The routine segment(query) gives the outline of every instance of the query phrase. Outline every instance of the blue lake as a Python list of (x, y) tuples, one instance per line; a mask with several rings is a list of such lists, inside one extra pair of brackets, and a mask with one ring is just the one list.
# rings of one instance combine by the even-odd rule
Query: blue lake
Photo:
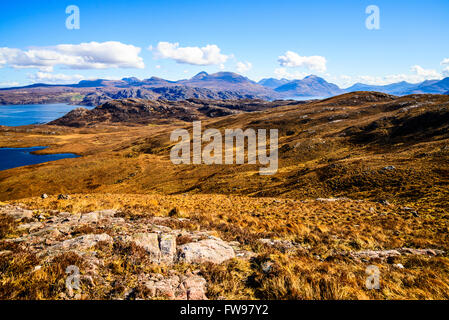
[(4, 170), (22, 166), (30, 165), (35, 164), (67, 158), (75, 158), (80, 156), (70, 153), (57, 154), (43, 155), (39, 155), (33, 154), (30, 152), (41, 150), (47, 147), (37, 146), (36, 147), (24, 148), (0, 148), (0, 170)]
[[(29, 105), (0, 105), (0, 125), (9, 126), (17, 126), (46, 123), (61, 117), (70, 111), (80, 106), (61, 104), (33, 104)], [(90, 109), (93, 107), (85, 107)]]

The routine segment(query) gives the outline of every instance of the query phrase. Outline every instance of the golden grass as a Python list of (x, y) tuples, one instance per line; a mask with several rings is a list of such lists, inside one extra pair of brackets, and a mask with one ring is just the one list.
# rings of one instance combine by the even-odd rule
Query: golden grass
[[(449, 138), (446, 124), (416, 129), (415, 134), (408, 134), (408, 119), (430, 112), (442, 112), (449, 103), (448, 97), (422, 96), (412, 102), (424, 105), (407, 111), (391, 102), (364, 103), (360, 105), (342, 104), (338, 97), (321, 103), (282, 107), (266, 111), (207, 120), (202, 128), (280, 128), (280, 164), (278, 173), (273, 176), (260, 176), (256, 165), (233, 166), (173, 165), (167, 156), (170, 149), (169, 134), (175, 127), (191, 128), (190, 124), (138, 126), (99, 125), (95, 128), (74, 129), (46, 126), (0, 130), (0, 146), (18, 147), (40, 145), (51, 146), (42, 152), (75, 152), (83, 157), (0, 171), (0, 200), (10, 203), (23, 203), (32, 209), (86, 212), (102, 209), (120, 209), (122, 217), (168, 216), (171, 212), (190, 221), (167, 222), (168, 227), (213, 230), (219, 236), (228, 241), (236, 240), (257, 254), (254, 261), (233, 260), (218, 266), (206, 265), (199, 267), (209, 283), (208, 294), (211, 298), (241, 299), (449, 299), (449, 259), (445, 256), (435, 258), (406, 256), (395, 259), (394, 263), (401, 263), (406, 269), (397, 269), (392, 263), (376, 262), (381, 272), (381, 290), (366, 290), (365, 285), (367, 263), (335, 256), (338, 252), (405, 247), (449, 250)], [(109, 260), (101, 272), (107, 283), (86, 291), (84, 298), (110, 299), (122, 296), (127, 286), (137, 285), (137, 273), (155, 271), (163, 273), (169, 270), (149, 264), (132, 247), (127, 254), (118, 248), (104, 246), (97, 251)], [(30, 256), (30, 264), (22, 263), (28, 253), (23, 253), (23, 258), (1, 258), (5, 272), (0, 279), (3, 289), (1, 298), (56, 298), (59, 293), (58, 270), (45, 265), (35, 277), (27, 273), (37, 262)], [(295, 254), (288, 254), (259, 244), (257, 238), (291, 239), (308, 249)], [(2, 237), (10, 235), (14, 228), (10, 221), (2, 221), (0, 230)], [(383, 118), (395, 119), (407, 134), (395, 137), (395, 127)], [(316, 201), (318, 197), (346, 197), (350, 199), (333, 202)], [(261, 266), (266, 260), (273, 263), (272, 272), (264, 273)], [(70, 200), (56, 200), (59, 193), (70, 193)], [(401, 207), (409, 206), (418, 212), (418, 217)], [(145, 290), (141, 288), (136, 297), (145, 297)], [(96, 232), (79, 227), (78, 233)], [(377, 200), (387, 200), (393, 205), (382, 205)], [(403, 97), (397, 103), (408, 103), (410, 98)], [(51, 196), (46, 199), (38, 198), (43, 192)], [(382, 170), (393, 164), (396, 170)], [(190, 266), (178, 266), (181, 272)], [(36, 289), (29, 291), (25, 283)], [(368, 131), (370, 125), (377, 129)]]
[[(191, 221), (167, 226), (177, 228), (215, 230), (218, 236), (230, 241), (238, 240), (248, 249), (257, 253), (255, 261), (234, 260), (218, 266), (206, 265), (200, 267), (201, 273), (210, 282), (208, 293), (211, 298), (247, 299), (449, 299), (449, 260), (446, 256), (434, 258), (406, 256), (395, 258), (394, 263), (402, 263), (406, 269), (395, 268), (392, 263), (375, 263), (381, 270), (381, 290), (366, 290), (365, 285), (365, 269), (369, 263), (359, 262), (332, 255), (338, 252), (371, 249), (390, 249), (399, 247), (436, 248), (449, 251), (448, 219), (436, 219), (429, 213), (416, 218), (395, 206), (385, 206), (374, 202), (343, 200), (334, 202), (302, 201), (288, 199), (262, 198), (216, 195), (178, 195), (172, 196), (154, 195), (104, 194), (100, 195), (73, 194), (69, 200), (30, 198), (19, 200), (31, 208), (79, 212), (113, 208), (123, 211), (124, 217), (167, 216), (174, 207)], [(118, 286), (111, 292), (110, 286), (103, 285), (93, 291), (89, 289), (85, 298), (96, 298), (107, 299), (120, 296), (124, 289), (137, 284), (137, 274), (158, 271), (163, 273), (169, 270), (152, 265), (143, 258), (138, 249), (124, 249), (118, 245), (99, 248), (100, 257), (107, 257), (107, 267), (101, 271), (104, 278), (109, 279)], [(292, 255), (259, 245), (257, 239), (263, 237), (291, 239), (310, 249)], [(261, 266), (264, 261), (272, 261), (275, 267), (267, 274), (263, 272)], [(178, 266), (178, 270), (185, 271), (188, 266)], [(118, 276), (121, 280), (121, 287), (115, 281)], [(42, 296), (48, 297), (49, 291), (43, 291)]]

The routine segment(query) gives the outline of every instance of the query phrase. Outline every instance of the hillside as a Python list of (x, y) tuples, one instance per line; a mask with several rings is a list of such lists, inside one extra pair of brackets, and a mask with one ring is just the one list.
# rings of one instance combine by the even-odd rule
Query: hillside
[[(27, 194), (28, 187), (21, 184), (21, 174), (26, 174), (26, 167), (0, 172), (1, 185), (0, 194), (4, 200), (13, 195), (19, 197), (53, 191), (56, 185), (61, 186), (70, 193), (85, 190), (100, 192), (137, 192), (160, 191), (168, 194), (188, 192), (297, 197), (318, 197), (343, 196), (377, 198), (393, 196), (394, 201), (401, 201), (414, 187), (408, 191), (402, 184), (406, 182), (406, 177), (415, 179), (424, 188), (415, 190), (423, 197), (436, 197), (445, 202), (439, 195), (445, 190), (433, 182), (445, 179), (445, 142), (448, 137), (447, 112), (449, 97), (441, 95), (417, 95), (397, 97), (380, 93), (359, 92), (301, 104), (290, 102), (265, 104), (261, 102), (234, 102), (238, 107), (229, 103), (192, 100), (181, 102), (142, 102), (138, 100), (127, 100), (108, 103), (99, 108), (62, 118), (53, 122), (82, 128), (76, 129), (64, 126), (39, 126), (21, 130), (37, 133), (28, 136), (19, 129), (3, 129), (2, 146), (50, 145), (44, 152), (70, 152), (96, 156), (63, 160), (59, 163), (86, 163), (72, 174), (83, 176), (73, 180), (62, 176), (52, 183), (36, 180), (32, 194)], [(279, 128), (279, 171), (272, 178), (259, 176), (255, 165), (173, 166), (168, 159), (169, 149), (174, 144), (169, 141), (170, 131), (181, 126), (191, 130), (191, 120), (193, 116), (203, 119), (203, 128), (270, 128)], [(135, 176), (124, 184), (101, 178), (103, 170), (114, 173), (127, 161), (130, 172), (118, 174), (124, 177), (134, 172)], [(111, 156), (111, 151), (119, 147), (120, 153), (114, 155), (108, 166), (99, 159)], [(50, 173), (56, 162), (41, 166), (36, 170)], [(385, 171), (381, 168), (394, 165), (396, 170)], [(219, 107), (220, 113), (207, 115), (213, 109)], [(170, 113), (178, 122), (165, 120)], [(21, 142), (15, 142), (11, 134), (20, 136)], [(132, 127), (121, 126), (122, 121), (129, 121)], [(159, 175), (157, 169), (164, 166), (164, 175)], [(189, 176), (183, 176), (183, 170), (189, 170)], [(429, 182), (433, 187), (425, 187)], [(47, 131), (56, 133), (47, 135)], [(128, 154), (134, 157), (122, 157)], [(149, 168), (147, 162), (153, 163)]]
[(273, 89), (274, 89), (290, 82), (288, 79), (265, 78), (263, 79), (262, 79), (257, 83), (265, 87), (267, 87)]
[[(401, 97), (375, 92), (355, 92), (321, 100), (305, 102), (218, 101), (196, 100), (165, 102), (129, 99), (108, 102), (98, 108), (59, 119), (52, 124), (0, 129), (0, 147), (50, 146), (38, 153), (74, 152), (82, 157), (0, 171), (0, 245), (1, 273), (0, 298), (53, 299), (404, 299), (448, 299), (449, 277), (449, 95), (412, 95)], [(231, 128), (279, 129), (279, 168), (275, 175), (259, 176), (259, 165), (174, 165), (169, 158), (171, 148), (170, 133), (175, 129), (192, 130), (191, 115), (201, 117), (203, 130), (215, 128), (221, 131)], [(70, 265), (78, 265), (83, 276), (81, 291), (71, 292), (64, 289), (64, 269)], [(381, 290), (366, 289), (366, 267), (376, 265), (381, 273)], [(237, 113), (208, 115), (202, 109), (213, 107)]]
[(198, 88), (171, 84), (166, 86), (152, 83), (148, 84), (138, 84), (134, 83), (131, 85), (121, 83), (118, 87), (116, 82), (106, 86), (104, 83), (99, 86), (92, 86), (99, 83), (95, 82), (72, 86), (37, 86), (16, 89), (0, 90), (0, 105), (13, 104), (34, 104), (65, 103), (74, 105), (97, 106), (109, 101), (118, 99), (135, 98), (156, 100), (157, 99), (164, 99), (174, 101), (192, 98), (207, 99), (235, 99), (256, 98), (257, 94), (250, 94), (239, 91), (220, 91), (203, 88)]
[(76, 127), (95, 126), (100, 123), (117, 124), (130, 124), (169, 123), (174, 120), (190, 121), (219, 117), (246, 112), (258, 111), (293, 104), (297, 105), (299, 102), (282, 100), (271, 102), (260, 100), (215, 100), (191, 99), (180, 101), (170, 101), (162, 99), (155, 100), (133, 99), (121, 99), (107, 102), (91, 110), (80, 108), (73, 110), (64, 116), (49, 123), (51, 125), (58, 125)]

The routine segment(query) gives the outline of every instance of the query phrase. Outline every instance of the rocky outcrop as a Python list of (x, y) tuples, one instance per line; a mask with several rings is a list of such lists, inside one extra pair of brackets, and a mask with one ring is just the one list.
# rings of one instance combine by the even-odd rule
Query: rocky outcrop
[(159, 261), (161, 256), (159, 245), (158, 234), (156, 233), (137, 233), (132, 235), (124, 237), (125, 242), (132, 242), (136, 245), (143, 248), (150, 255), (151, 259), (155, 261)]
[[(96, 245), (101, 241), (112, 243), (113, 239), (107, 234), (88, 234), (85, 235), (66, 240), (56, 244), (48, 248), (47, 251), (52, 254), (55, 254), (55, 252), (74, 251), (78, 252), (88, 250), (92, 248)], [(56, 228), (51, 230), (57, 230)]]
[[(32, 211), (19, 206), (0, 206), (0, 214), (13, 218), (16, 224), (14, 236), (0, 240), (0, 244), (17, 246), (34, 254), (40, 261), (39, 269), (46, 264), (52, 264), (53, 259), (72, 253), (83, 260), (85, 265), (81, 279), (90, 279), (88, 283), (104, 283), (100, 270), (106, 265), (105, 256), (99, 253), (101, 247), (115, 248), (124, 254), (131, 254), (137, 252), (133, 259), (144, 259), (145, 263), (162, 266), (170, 271), (168, 275), (153, 273), (139, 275), (138, 285), (143, 288), (148, 296), (153, 298), (206, 300), (207, 285), (206, 280), (197, 272), (178, 273), (176, 264), (190, 264), (194, 267), (204, 263), (219, 264), (236, 257), (235, 250), (239, 252), (240, 257), (251, 255), (238, 247), (239, 243), (228, 243), (212, 235), (207, 231), (190, 231), (174, 229), (161, 224), (173, 221), (186, 221), (186, 219), (171, 217), (149, 217), (136, 222), (122, 217), (120, 212), (113, 210), (96, 211), (80, 214), (54, 211), (43, 213), (38, 210)], [(71, 288), (62, 298), (80, 298)], [(15, 254), (10, 250), (1, 250), (1, 257)], [(127, 290), (124, 298), (130, 297), (138, 287)]]
[(178, 248), (178, 262), (195, 263), (199, 264), (202, 263), (216, 263), (218, 264), (235, 257), (235, 253), (232, 247), (223, 241), (219, 239), (209, 239), (196, 242), (189, 243), (182, 245)]
[(33, 211), (25, 209), (25, 208), (18, 206), (11, 206), (10, 205), (6, 206), (0, 207), (0, 214), (4, 214), (9, 217), (17, 221), (21, 221), (25, 219), (31, 219), (33, 216)]
[(224, 97), (219, 100), (199, 99), (189, 99), (181, 101), (171, 101), (163, 99), (153, 100), (149, 100), (134, 98), (108, 101), (94, 109), (90, 110), (83, 108), (77, 108), (68, 113), (64, 116), (49, 123), (49, 124), (76, 127), (82, 127), (102, 123), (130, 123), (145, 124), (157, 121), (165, 121), (175, 119), (191, 122), (191, 121), (206, 118), (212, 118), (246, 112), (258, 111), (291, 104), (300, 104), (300, 102), (288, 101), (276, 101), (270, 102), (256, 99), (228, 100), (222, 100), (230, 97)]
[(151, 297), (161, 297), (173, 300), (207, 300), (206, 293), (206, 280), (202, 277), (196, 274), (188, 273), (188, 274), (179, 276), (175, 274), (166, 278), (160, 274), (155, 274), (149, 275), (147, 279), (141, 280), (144, 287), (148, 290)]

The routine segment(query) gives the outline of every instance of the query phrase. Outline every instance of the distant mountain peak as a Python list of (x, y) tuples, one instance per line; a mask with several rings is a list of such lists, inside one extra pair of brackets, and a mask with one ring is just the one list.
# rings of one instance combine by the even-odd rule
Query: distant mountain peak
[(145, 80), (162, 80), (167, 81), (164, 79), (159, 77), (153, 76), (148, 79)]
[(345, 92), (364, 91), (377, 91), (399, 96), (411, 94), (429, 93), (432, 94), (441, 94), (449, 89), (449, 78), (441, 80), (426, 80), (422, 82), (418, 83), (411, 83), (404, 81), (389, 84), (385, 85), (372, 85), (357, 83), (348, 88), (344, 89)]
[(205, 73), (207, 72), (202, 71), (193, 77), (189, 80), (184, 80), (179, 82), (187, 83), (191, 82), (193, 83), (214, 82), (218, 81), (224, 83), (222, 82), (233, 83), (238, 83), (249, 82), (254, 83), (253, 81), (243, 76), (236, 73), (230, 72), (226, 72), (224, 71), (211, 74)]
[(307, 76), (303, 79), (322, 79), (322, 78), (312, 74)]
[(200, 80), (210, 75), (207, 73), (208, 72), (202, 71), (200, 72), (193, 77), (192, 76), (192, 80)]
[(276, 92), (282, 93), (287, 96), (305, 96), (326, 97), (335, 95), (340, 93), (343, 91), (336, 85), (328, 82), (324, 79), (315, 75), (310, 75), (301, 80), (294, 80), (287, 83), (276, 88), (275, 89)]
[(264, 78), (257, 82), (259, 84), (265, 87), (269, 88), (274, 89), (288, 83), (290, 80), (284, 78), (280, 79), (272, 78)]
[(220, 77), (221, 76), (229, 76), (244, 77), (241, 75), (233, 72), (225, 71), (219, 71), (221, 72), (217, 72), (213, 74), (212, 75)]
[(126, 78), (122, 78), (121, 80), (126, 82), (129, 83), (136, 83), (141, 82), (139, 81), (141, 80), (136, 77), (124, 77)]
[(221, 72), (219, 72), (209, 75), (211, 77), (227, 81), (233, 81), (231, 82), (238, 81), (252, 81), (250, 80), (246, 77), (236, 73), (223, 71)]
[(327, 81), (323, 78), (312, 74), (312, 75), (307, 76), (302, 80), (318, 82), (323, 83), (327, 83)]
[[(336, 85), (314, 74), (308, 75), (302, 79), (290, 80), (286, 79), (266, 78), (256, 82), (245, 76), (232, 72), (223, 71), (210, 74), (202, 70), (191, 79), (175, 80), (168, 80), (153, 76), (148, 79), (141, 80), (136, 77), (126, 77), (119, 80), (95, 79), (82, 80), (76, 84), (34, 84), (22, 87), (0, 88), (0, 104), (7, 104), (8, 99), (16, 99), (11, 96), (1, 99), (1, 92), (5, 95), (9, 92), (26, 88), (35, 89), (42, 92), (59, 90), (59, 88), (73, 88), (87, 93), (85, 100), (93, 104), (97, 104), (105, 99), (134, 98), (151, 98), (155, 96), (178, 97), (193, 97), (198, 96), (213, 98), (241, 98), (256, 97), (264, 99), (276, 99), (300, 97), (327, 97), (347, 92), (366, 91), (375, 91), (400, 96), (411, 94), (449, 94), (449, 77), (444, 79), (428, 80), (418, 83), (411, 83), (403, 81), (386, 85), (372, 85), (357, 83), (347, 88), (341, 89)], [(122, 89), (134, 88), (143, 89), (139, 92), (134, 90), (124, 90)]]
[(107, 80), (103, 79), (95, 79), (93, 80), (82, 80), (76, 85), (79, 87), (96, 87), (105, 86), (103, 82)]

